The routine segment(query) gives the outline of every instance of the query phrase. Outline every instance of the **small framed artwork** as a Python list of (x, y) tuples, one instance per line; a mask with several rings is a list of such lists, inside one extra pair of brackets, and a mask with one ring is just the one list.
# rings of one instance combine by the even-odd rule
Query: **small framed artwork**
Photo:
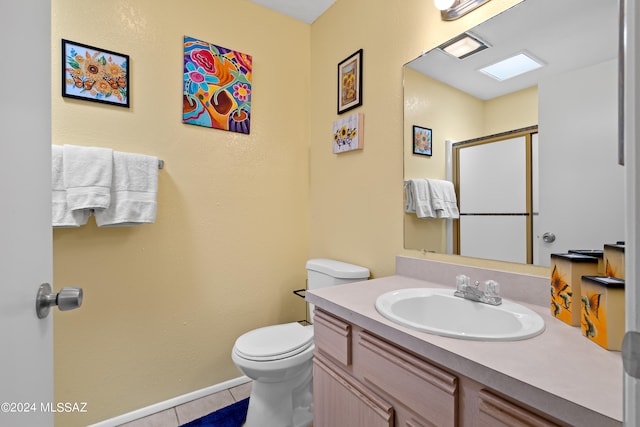
[(432, 131), (431, 129), (415, 125), (413, 127), (413, 153), (416, 154), (430, 156), (432, 155)]
[(337, 113), (341, 114), (347, 111), (362, 105), (362, 62), (363, 50), (361, 49), (356, 52), (345, 59), (338, 64), (338, 102)]
[(333, 126), (333, 153), (337, 154), (350, 151), (363, 149), (364, 137), (364, 115), (361, 113), (355, 113), (344, 118), (334, 121)]
[(72, 98), (114, 105), (129, 108), (130, 99), (129, 94), (129, 56), (127, 55), (62, 39), (62, 96)]

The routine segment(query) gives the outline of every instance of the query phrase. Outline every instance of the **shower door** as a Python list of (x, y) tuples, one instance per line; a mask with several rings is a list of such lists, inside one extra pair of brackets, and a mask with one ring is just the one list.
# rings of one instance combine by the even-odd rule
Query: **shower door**
[(458, 253), (465, 256), (521, 263), (531, 263), (532, 253), (531, 236), (532, 206), (531, 201), (530, 132), (518, 132), (494, 138), (454, 144), (457, 154), (457, 179), (460, 214), (459, 226), (457, 235)]

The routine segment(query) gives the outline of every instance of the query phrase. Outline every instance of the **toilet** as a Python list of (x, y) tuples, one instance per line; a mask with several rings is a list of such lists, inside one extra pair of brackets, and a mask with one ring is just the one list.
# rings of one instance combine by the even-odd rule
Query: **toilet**
[[(263, 327), (244, 333), (236, 341), (232, 351), (232, 359), (239, 370), (253, 381), (245, 427), (307, 427), (312, 423), (313, 417), (312, 375), (313, 337), (313, 326), (304, 326), (297, 322)], [(331, 259), (312, 259), (306, 262), (308, 290), (352, 282), (367, 280), (370, 274), (367, 268)], [(310, 319), (313, 324), (313, 309), (310, 304)]]

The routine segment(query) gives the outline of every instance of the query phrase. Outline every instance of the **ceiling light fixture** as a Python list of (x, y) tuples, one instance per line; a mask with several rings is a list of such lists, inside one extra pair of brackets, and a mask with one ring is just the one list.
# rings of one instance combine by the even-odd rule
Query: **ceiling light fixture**
[(463, 33), (438, 47), (439, 49), (459, 59), (463, 59), (489, 47), (489, 44), (472, 35), (469, 33)]
[(445, 10), (450, 8), (454, 4), (456, 0), (434, 0), (435, 6), (437, 9), (441, 10)]
[(453, 20), (457, 19), (489, 1), (490, 0), (434, 0), (436, 7), (441, 10), (441, 19), (447, 21)]
[(530, 54), (520, 53), (498, 62), (482, 68), (479, 71), (499, 81), (503, 81), (545, 66), (543, 62), (533, 58)]

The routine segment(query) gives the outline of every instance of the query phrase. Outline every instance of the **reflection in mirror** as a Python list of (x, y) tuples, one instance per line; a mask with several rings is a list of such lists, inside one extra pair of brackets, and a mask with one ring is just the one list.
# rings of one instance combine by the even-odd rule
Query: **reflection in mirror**
[[(576, 249), (602, 249), (603, 245), (623, 239), (623, 169), (617, 162), (618, 114), (618, 0), (526, 0), (466, 32), (488, 46), (460, 60), (437, 47), (404, 66), (404, 179), (445, 179), (457, 182), (453, 172), (451, 150), (452, 144), (538, 125), (538, 155), (533, 159), (532, 174), (537, 174), (538, 211), (533, 213), (530, 249), (534, 265), (549, 265), (550, 254)], [(456, 253), (453, 238), (453, 220), (417, 218), (415, 214), (404, 213), (404, 248), (443, 253)], [(478, 70), (523, 52), (543, 65), (539, 68), (500, 81)], [(432, 129), (432, 157), (413, 154), (412, 129), (414, 125)], [(549, 242), (541, 236), (553, 232), (556, 241)], [(489, 254), (476, 253), (479, 258), (492, 258)], [(497, 168), (506, 167), (498, 158)], [(481, 248), (484, 242), (475, 242)]]

